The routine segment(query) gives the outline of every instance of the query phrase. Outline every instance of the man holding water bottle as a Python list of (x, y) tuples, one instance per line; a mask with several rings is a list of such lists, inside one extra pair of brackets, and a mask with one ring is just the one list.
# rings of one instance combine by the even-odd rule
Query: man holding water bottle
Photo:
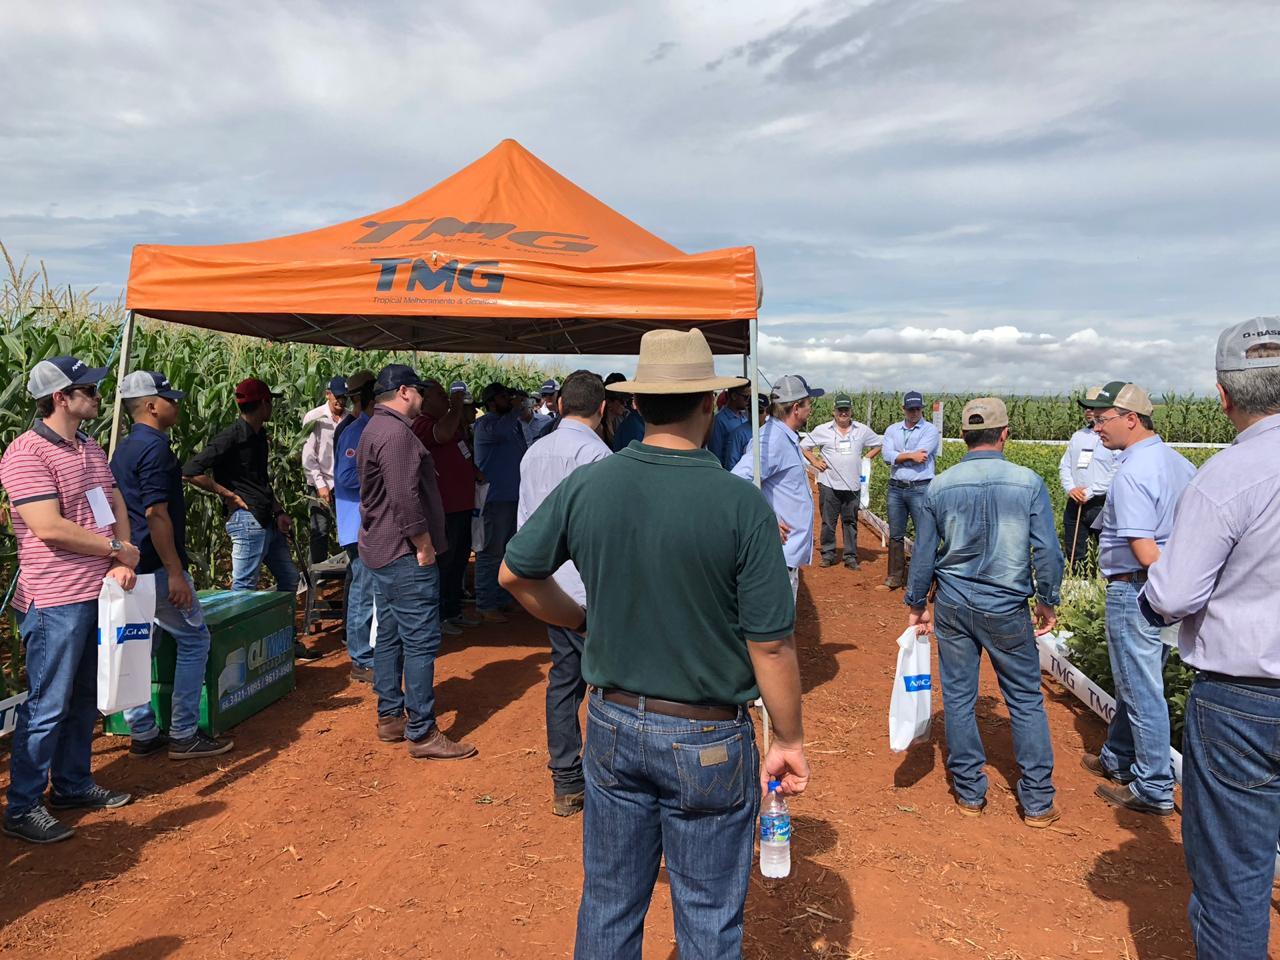
[(821, 566), (828, 567), (837, 564), (836, 527), (838, 522), (842, 527), (844, 565), (851, 570), (858, 570), (857, 545), (857, 526), (861, 489), (861, 463), (864, 455), (874, 458), (879, 452), (883, 440), (868, 426), (852, 419), (852, 398), (841, 393), (834, 399), (834, 420), (820, 425), (801, 439), (802, 450), (816, 451), (828, 468), (819, 470), (817, 478), (821, 524), (820, 542)]
[[(508, 544), (501, 583), (538, 619), (585, 635), (581, 673), (593, 689), (588, 697), (583, 838), (584, 879), (575, 952), (577, 960), (640, 960), (645, 916), (662, 858), (666, 858), (680, 956), (727, 960), (742, 956), (742, 918), (752, 860), (754, 826), (766, 782), (778, 779), (782, 796), (803, 793), (810, 775), (803, 749), (799, 672), (793, 639), (794, 607), (776, 517), (757, 488), (726, 472), (717, 458), (702, 447), (715, 415), (715, 390), (744, 385), (745, 380), (717, 376), (710, 348), (701, 332), (663, 329), (645, 333), (634, 379), (608, 385), (615, 392), (634, 394), (647, 427), (644, 439), (603, 460), (577, 468), (540, 504)], [(576, 564), (591, 603), (587, 614), (551, 577), (567, 560)], [(748, 704), (761, 696), (773, 721), (773, 739), (761, 764)]]

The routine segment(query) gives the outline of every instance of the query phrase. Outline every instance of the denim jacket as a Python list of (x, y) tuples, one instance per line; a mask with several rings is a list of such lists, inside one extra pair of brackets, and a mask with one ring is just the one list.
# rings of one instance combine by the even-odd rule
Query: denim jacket
[(998, 451), (980, 451), (966, 455), (960, 463), (940, 474), (930, 485), (911, 560), (905, 603), (917, 611), (925, 606), (931, 584), (936, 577), (940, 602), (997, 614), (1016, 612), (1033, 595), (1048, 606), (1058, 606), (1064, 559), (1057, 538), (1051, 500), (1043, 480), (1030, 469), (1010, 463)]

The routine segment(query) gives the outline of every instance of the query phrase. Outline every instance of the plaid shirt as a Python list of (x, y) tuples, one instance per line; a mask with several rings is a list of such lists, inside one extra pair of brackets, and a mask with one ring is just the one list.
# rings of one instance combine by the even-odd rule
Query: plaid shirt
[(358, 543), (361, 560), (370, 568), (379, 569), (407, 554), (415, 553), (412, 537), (428, 531), (435, 552), (439, 554), (446, 549), (444, 513), (433, 458), (414, 433), (408, 418), (380, 404), (365, 427), (356, 452), (360, 486), (361, 522)]

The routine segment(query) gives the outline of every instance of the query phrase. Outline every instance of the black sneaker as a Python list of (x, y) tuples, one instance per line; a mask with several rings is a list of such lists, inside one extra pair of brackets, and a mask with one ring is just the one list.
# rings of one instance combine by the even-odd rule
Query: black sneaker
[(300, 660), (308, 662), (318, 660), (324, 655), (317, 650), (305, 646), (299, 641), (295, 641), (294, 648), (294, 654), (295, 660)]
[(129, 752), (131, 756), (144, 757), (158, 752), (169, 745), (169, 737), (163, 733), (159, 733), (154, 737), (148, 740), (132, 740)]
[(192, 737), (170, 741), (168, 756), (172, 760), (181, 760), (215, 756), (227, 753), (234, 748), (234, 741), (229, 738), (212, 738), (198, 730)]
[(113, 791), (95, 784), (88, 792), (77, 796), (66, 797), (51, 793), (49, 799), (49, 805), (54, 809), (108, 809), (122, 807), (132, 800), (131, 794), (120, 791)]
[(18, 819), (4, 818), (2, 827), (3, 833), (34, 844), (46, 844), (58, 842), (71, 838), (75, 831), (52, 816), (43, 805), (38, 805)]

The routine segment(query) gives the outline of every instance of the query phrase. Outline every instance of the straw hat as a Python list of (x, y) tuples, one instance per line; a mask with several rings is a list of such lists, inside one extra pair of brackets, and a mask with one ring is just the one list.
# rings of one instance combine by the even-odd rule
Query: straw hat
[(701, 330), (694, 328), (687, 331), (668, 329), (651, 330), (642, 336), (637, 368), (633, 379), (609, 384), (606, 389), (614, 392), (640, 394), (678, 394), (717, 390), (742, 386), (750, 382), (744, 378), (717, 376), (711, 350)]

